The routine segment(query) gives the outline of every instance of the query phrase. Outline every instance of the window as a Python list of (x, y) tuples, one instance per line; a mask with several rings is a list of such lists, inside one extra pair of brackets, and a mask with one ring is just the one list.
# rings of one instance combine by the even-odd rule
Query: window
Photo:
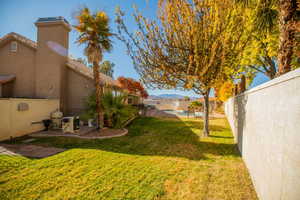
[(130, 104), (130, 106), (133, 102), (132, 98), (129, 97), (128, 100), (128, 104)]
[(18, 42), (15, 41), (11, 42), (10, 47), (10, 51), (13, 52), (17, 52), (17, 43)]

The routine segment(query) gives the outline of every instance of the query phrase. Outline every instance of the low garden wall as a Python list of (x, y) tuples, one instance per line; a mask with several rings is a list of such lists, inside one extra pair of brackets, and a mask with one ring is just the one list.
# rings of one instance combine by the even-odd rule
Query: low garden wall
[(225, 112), (233, 132), (241, 154), (248, 168), (257, 193), (260, 199), (265, 200), (296, 200), (300, 198), (300, 69), (297, 69), (252, 89), (246, 92), (228, 100), (225, 104)]
[(6, 99), (1, 97), (0, 102), (0, 141), (20, 136), (26, 135), (27, 134), (45, 129), (42, 123), (31, 123), (34, 122), (41, 122), (41, 120), (48, 119), (50, 118), (50, 113), (54, 111), (59, 108), (59, 100), (53, 99), (55, 100), (43, 99), (32, 99), (10, 98)]

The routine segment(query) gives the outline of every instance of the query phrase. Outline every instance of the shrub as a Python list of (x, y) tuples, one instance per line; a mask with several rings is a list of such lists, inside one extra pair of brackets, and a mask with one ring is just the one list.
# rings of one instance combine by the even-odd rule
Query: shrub
[(123, 109), (125, 105), (125, 101), (126, 97), (125, 95), (115, 95), (110, 91), (104, 93), (101, 99), (101, 104), (104, 111), (105, 118), (107, 121), (107, 125), (110, 127), (116, 127), (116, 124), (120, 124), (119, 123), (121, 117), (122, 109)]
[(84, 112), (85, 117), (90, 118), (95, 118), (96, 114), (96, 96), (94, 91), (91, 95), (89, 95), (87, 99), (85, 104), (86, 110), (85, 114)]
[(199, 111), (203, 110), (203, 106), (202, 102), (198, 101), (194, 101), (190, 104), (190, 108), (195, 110)]
[[(127, 97), (127, 95), (114, 95), (111, 91), (107, 91), (102, 95), (101, 100), (101, 106), (103, 110), (104, 113), (105, 125), (109, 127), (116, 128), (122, 128), (127, 121), (138, 114), (138, 110), (132, 106), (124, 104)], [(96, 113), (96, 102), (95, 93), (93, 93), (93, 94), (89, 96), (86, 102), (86, 111), (85, 115), (94, 118), (94, 117)]]

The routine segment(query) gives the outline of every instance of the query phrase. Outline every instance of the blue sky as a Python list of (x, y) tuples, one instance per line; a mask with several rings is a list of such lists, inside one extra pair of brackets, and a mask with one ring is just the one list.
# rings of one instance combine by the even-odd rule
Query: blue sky
[[(64, 16), (71, 24), (75, 23), (73, 16), (74, 14), (81, 6), (86, 5), (92, 10), (103, 10), (110, 16), (111, 22), (111, 27), (114, 32), (116, 31), (116, 27), (114, 21), (115, 16), (114, 13), (116, 6), (120, 6), (123, 11), (125, 11), (126, 17), (126, 23), (131, 31), (135, 31), (136, 29), (134, 21), (132, 17), (133, 9), (132, 5), (136, 5), (139, 10), (147, 17), (156, 17), (157, 0), (78, 0), (1, 0), (0, 15), (0, 37), (1, 37), (10, 32), (15, 32), (33, 40), (36, 41), (36, 29), (34, 22), (40, 17)], [(116, 39), (113, 39), (113, 51), (104, 55), (104, 60), (109, 60), (116, 64), (114, 76), (116, 77), (120, 76), (131, 77), (139, 80), (139, 76), (134, 69), (131, 59), (127, 56), (125, 45)], [(73, 29), (70, 33), (69, 53), (75, 57), (83, 57), (83, 47), (74, 43), (78, 35)], [(161, 94), (165, 93), (186, 95), (191, 96), (198, 96), (192, 92), (171, 90), (147, 90), (151, 94)], [(253, 85), (257, 85), (266, 81), (267, 79), (265, 76), (260, 74), (254, 81)]]

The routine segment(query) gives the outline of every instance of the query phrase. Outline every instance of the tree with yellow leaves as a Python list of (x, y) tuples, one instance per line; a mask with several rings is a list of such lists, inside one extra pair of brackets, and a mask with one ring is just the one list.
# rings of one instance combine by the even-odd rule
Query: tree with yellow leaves
[(300, 1), (298, 0), (232, 0), (250, 9), (254, 12), (253, 25), (261, 32), (265, 32), (272, 31), (277, 28), (279, 33), (278, 40), (278, 70), (277, 75), (280, 75), (290, 71), (292, 68), (292, 63), (294, 55), (295, 41), (296, 37), (295, 32), (296, 32), (295, 27), (299, 19)]
[(228, 82), (224, 82), (223, 84), (220, 88), (218, 92), (218, 94), (217, 99), (223, 102), (224, 102), (228, 99), (233, 96), (234, 85), (232, 81), (226, 81)]
[(136, 33), (130, 33), (127, 28), (123, 19), (124, 13), (117, 9), (118, 36), (127, 46), (128, 52), (132, 59), (136, 69), (139, 73), (144, 83), (149, 87), (168, 88), (166, 89), (174, 88), (186, 90), (192, 90), (196, 93), (204, 97), (204, 123), (203, 132), (204, 136), (209, 136), (209, 96), (211, 89), (216, 84), (225, 77), (229, 77), (237, 71), (240, 55), (248, 40), (243, 24), (247, 20), (244, 16), (242, 10), (235, 9), (235, 4), (230, 0), (217, 1), (215, 0), (182, 0), (178, 1), (168, 0), (159, 0), (158, 21), (150, 20), (144, 17), (138, 12), (134, 15), (139, 29)]

